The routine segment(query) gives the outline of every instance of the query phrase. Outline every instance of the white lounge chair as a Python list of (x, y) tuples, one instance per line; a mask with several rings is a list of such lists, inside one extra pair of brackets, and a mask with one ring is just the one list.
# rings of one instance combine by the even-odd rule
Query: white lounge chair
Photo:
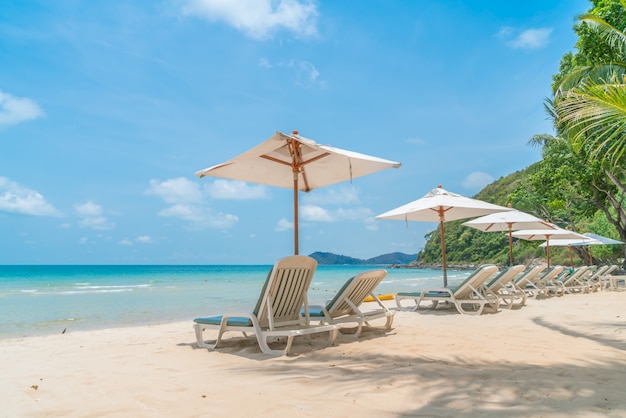
[[(499, 297), (485, 286), (485, 282), (491, 278), (499, 269), (494, 265), (483, 265), (478, 268), (459, 285), (454, 288), (448, 288), (428, 289), (418, 292), (398, 292), (395, 297), (396, 303), (399, 309), (404, 310), (418, 310), (422, 301), (431, 301), (431, 308), (436, 308), (439, 302), (448, 302), (453, 304), (461, 314), (470, 314), (479, 315), (486, 309), (497, 311), (499, 307), (500, 301)], [(408, 299), (415, 301), (415, 307), (406, 307), (402, 306), (402, 301)]]
[(562, 266), (555, 266), (545, 273), (546, 274), (541, 275), (535, 279), (535, 284), (539, 292), (537, 296), (539, 297), (558, 296), (564, 295), (565, 291), (559, 279), (563, 277), (564, 267)]
[[(295, 336), (308, 335), (316, 333), (329, 332), (331, 345), (335, 342), (339, 325), (323, 325), (311, 326), (310, 322), (307, 295), (308, 290), (318, 263), (312, 258), (304, 256), (290, 256), (277, 261), (269, 273), (255, 308), (251, 313), (233, 313), (210, 317), (194, 319), (194, 327), (198, 346), (212, 350), (217, 348), (225, 332), (230, 331), (242, 332), (246, 337), (248, 332), (254, 334), (263, 353), (274, 355), (284, 355), (288, 354)], [(274, 349), (269, 346), (268, 339), (275, 337), (287, 337), (284, 349)], [(217, 336), (213, 343), (205, 341), (203, 332), (208, 329), (217, 331)]]
[(492, 278), (486, 285), (489, 289), (499, 296), (501, 304), (510, 309), (515, 308), (520, 308), (525, 305), (527, 297), (526, 293), (522, 289), (518, 287), (514, 280), (517, 276), (525, 270), (525, 265), (516, 265), (503, 270)]
[(605, 265), (597, 268), (598, 269), (588, 277), (583, 280), (583, 281), (587, 286), (589, 290), (595, 292), (601, 290), (602, 286), (602, 279), (603, 277), (611, 274), (617, 267), (617, 265)]
[(594, 269), (589, 266), (583, 266), (576, 269), (568, 276), (562, 279), (554, 280), (557, 285), (561, 285), (564, 293), (585, 293), (591, 291), (588, 287), (582, 280), (587, 276), (589, 276)]
[[(311, 321), (318, 321), (322, 324), (327, 323), (332, 324), (357, 323), (356, 338), (360, 335), (363, 324), (370, 325), (369, 322), (378, 319), (386, 318), (384, 329), (390, 329), (392, 324), (395, 312), (389, 310), (374, 293), (374, 290), (387, 275), (387, 271), (382, 269), (361, 272), (348, 280), (337, 293), (334, 298), (327, 302), (325, 306), (310, 306), (309, 310)], [(378, 305), (378, 309), (371, 309), (368, 307), (363, 308), (363, 303), (368, 296), (372, 297)]]
[(542, 264), (543, 265), (537, 265), (527, 270), (522, 274), (516, 278), (514, 280), (517, 286), (521, 289), (530, 297), (534, 297), (539, 294), (539, 290), (535, 283), (536, 278), (548, 267)]

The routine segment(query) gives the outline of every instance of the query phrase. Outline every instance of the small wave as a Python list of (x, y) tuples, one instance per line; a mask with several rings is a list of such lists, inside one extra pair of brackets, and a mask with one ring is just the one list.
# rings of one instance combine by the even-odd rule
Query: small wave
[(114, 293), (131, 292), (134, 290), (130, 288), (120, 288), (116, 289), (103, 289), (79, 290), (75, 290), (56, 292), (49, 292), (59, 295), (64, 295), (87, 294), (91, 294)]
[(107, 289), (125, 289), (142, 288), (146, 288), (152, 286), (149, 284), (141, 284), (139, 285), (101, 285), (99, 286), (93, 285), (77, 286), (76, 288), (81, 290), (88, 289), (92, 290)]

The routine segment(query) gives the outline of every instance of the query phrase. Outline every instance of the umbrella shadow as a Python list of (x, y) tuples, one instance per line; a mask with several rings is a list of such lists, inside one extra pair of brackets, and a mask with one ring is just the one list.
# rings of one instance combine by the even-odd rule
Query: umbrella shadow
[[(626, 341), (609, 338), (595, 334), (581, 332), (569, 327), (564, 324), (560, 324), (548, 321), (541, 317), (536, 317), (532, 319), (535, 324), (561, 333), (568, 336), (587, 339), (619, 350), (626, 351)], [(592, 327), (596, 329), (602, 328), (607, 329), (612, 333), (615, 333), (615, 330), (626, 330), (626, 324), (620, 323), (597, 323)], [(595, 324), (587, 323), (586, 325), (591, 326)]]

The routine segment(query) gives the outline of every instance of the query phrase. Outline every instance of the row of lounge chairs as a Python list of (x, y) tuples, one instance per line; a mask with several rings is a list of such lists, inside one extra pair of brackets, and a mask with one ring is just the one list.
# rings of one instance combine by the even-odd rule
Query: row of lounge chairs
[(524, 306), (528, 297), (544, 298), (552, 296), (562, 296), (566, 294), (585, 293), (615, 287), (612, 283), (626, 276), (610, 276), (617, 266), (603, 266), (599, 268), (585, 266), (574, 270), (566, 269), (560, 265), (547, 270), (543, 264), (527, 269), (522, 265), (513, 266), (498, 272), (496, 265), (486, 264), (477, 268), (458, 286), (447, 288), (427, 289), (416, 292), (400, 292), (394, 297), (399, 310), (418, 310), (423, 302), (431, 302), (426, 307), (435, 308), (441, 303), (452, 305), (461, 313), (479, 315), (486, 311), (495, 312), (502, 306), (512, 309)]
[[(370, 325), (370, 320), (385, 319), (383, 329), (391, 329), (395, 311), (390, 310), (373, 292), (388, 273), (382, 269), (366, 271), (349, 279), (330, 301), (323, 305), (310, 305), (306, 296), (318, 263), (314, 259), (306, 256), (290, 256), (277, 261), (269, 272), (256, 305), (251, 313), (233, 313), (194, 319), (194, 327), (198, 346), (212, 350), (218, 347), (225, 333), (231, 331), (254, 335), (262, 352), (272, 355), (287, 355), (296, 336), (309, 336), (313, 334), (328, 333), (330, 345), (335, 343), (340, 327), (346, 324), (356, 324), (355, 339), (360, 336), (363, 325)], [(458, 287), (428, 289), (417, 292), (399, 292), (394, 297), (399, 310), (418, 310), (423, 302), (430, 302), (429, 308), (435, 308), (441, 304), (452, 305), (462, 314), (479, 315), (486, 311), (497, 312), (501, 306), (510, 309), (524, 307), (528, 297), (541, 298), (576, 293), (583, 293), (616, 287), (625, 276), (610, 276), (617, 266), (604, 266), (599, 268), (583, 267), (573, 270), (558, 266), (548, 269), (541, 265), (527, 269), (521, 264), (500, 271), (493, 263), (477, 267)], [(361, 305), (367, 298), (377, 303), (376, 309), (362, 309)], [(271, 347), (269, 341), (284, 337), (279, 347)], [(213, 339), (207, 341), (204, 334), (207, 330), (217, 332)]]

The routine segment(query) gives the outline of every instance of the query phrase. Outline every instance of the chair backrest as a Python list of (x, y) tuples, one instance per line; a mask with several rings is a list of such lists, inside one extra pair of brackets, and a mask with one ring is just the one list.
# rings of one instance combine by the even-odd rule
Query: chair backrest
[(347, 315), (352, 315), (357, 313), (354, 308), (358, 308), (362, 304), (366, 297), (373, 293), (374, 289), (378, 286), (387, 275), (387, 271), (382, 268), (377, 270), (372, 270), (360, 273), (348, 280), (337, 293), (334, 298), (329, 301), (326, 305), (326, 309), (332, 318)]
[(587, 280), (594, 281), (596, 280), (607, 273), (612, 267), (611, 265), (603, 265), (605, 266), (601, 266), (586, 279)]
[(528, 283), (534, 283), (533, 281), (540, 273), (544, 271), (547, 267), (546, 265), (538, 265), (528, 270), (527, 270), (519, 277), (514, 280), (519, 285), (523, 287)]
[(588, 266), (582, 266), (577, 269), (569, 276), (563, 281), (563, 285), (565, 286), (569, 286), (575, 284), (577, 279), (578, 280), (582, 277), (589, 272), (590, 267)]
[(537, 280), (537, 281), (545, 284), (550, 282), (554, 280), (563, 272), (564, 268), (563, 266), (555, 266), (552, 268)]
[[(308, 311), (307, 292), (318, 264), (315, 259), (305, 256), (295, 255), (280, 259), (274, 265), (269, 273), (256, 306), (253, 312), (257, 317), (261, 326), (271, 329), (283, 326), (308, 323)], [(300, 314), (304, 305), (305, 311), (305, 318)]]
[(515, 265), (517, 266), (512, 266), (502, 271), (491, 279), (487, 285), (490, 290), (494, 292), (497, 292), (505, 286), (515, 278), (520, 273), (525, 270), (525, 265)]
[(498, 270), (497, 266), (490, 264), (486, 264), (480, 266), (458, 286), (454, 288), (453, 293), (456, 298), (466, 298), (476, 289), (484, 285), (488, 279), (490, 279)]

